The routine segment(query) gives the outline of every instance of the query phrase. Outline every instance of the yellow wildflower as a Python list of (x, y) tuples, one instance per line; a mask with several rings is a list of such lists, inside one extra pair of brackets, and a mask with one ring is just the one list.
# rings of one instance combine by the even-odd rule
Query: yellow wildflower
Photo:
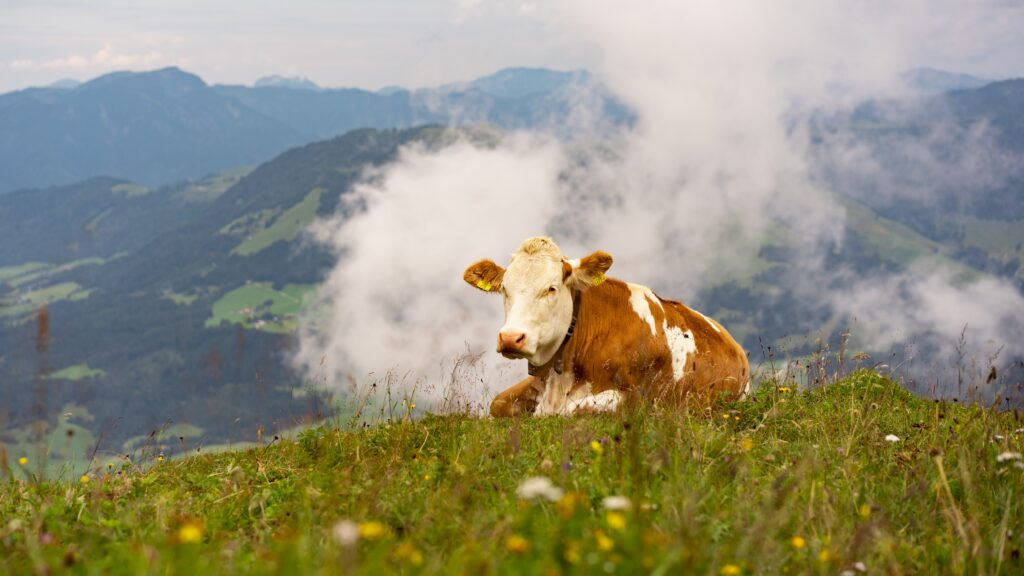
[(603, 450), (604, 450), (603, 446), (600, 442), (596, 440), (592, 440), (590, 444), (591, 449), (595, 454), (599, 455), (603, 454)]
[(163, 453), (161, 452), (158, 456), (157, 460), (159, 461), (157, 462), (163, 462), (165, 459), (165, 457)]
[(567, 519), (572, 518), (575, 514), (576, 507), (579, 496), (573, 492), (569, 492), (555, 502), (555, 506), (557, 513), (563, 518)]
[(806, 546), (806, 542), (804, 538), (798, 535), (791, 537), (790, 542), (793, 547), (798, 550), (802, 549)]
[(754, 441), (748, 437), (744, 437), (739, 441), (739, 445), (743, 450), (748, 452), (752, 450), (754, 446)]
[(194, 521), (188, 521), (181, 525), (178, 532), (178, 540), (183, 543), (195, 543), (201, 541), (203, 536), (203, 526), (200, 522), (192, 520)]
[(80, 483), (85, 484), (86, 484), (90, 481), (90, 477), (86, 474), (83, 474), (80, 478)]
[(609, 537), (601, 530), (597, 530), (595, 533), (595, 537), (597, 545), (599, 550), (606, 552), (612, 550), (614, 547), (614, 541)]
[(359, 536), (367, 540), (372, 540), (382, 538), (387, 536), (389, 532), (388, 528), (380, 522), (376, 521), (367, 521), (359, 524)]
[(626, 526), (626, 517), (622, 514), (618, 512), (609, 512), (606, 517), (606, 522), (611, 529), (619, 531), (624, 531)]
[(512, 534), (505, 539), (505, 548), (510, 552), (518, 554), (525, 554), (529, 549), (529, 543), (525, 538), (518, 534)]
[(23, 456), (18, 459), (18, 463), (23, 466), (28, 465), (28, 458)]
[(871, 516), (871, 506), (865, 503), (860, 506), (858, 511), (860, 516), (866, 519)]
[(822, 549), (818, 556), (818, 560), (823, 563), (829, 562), (831, 558), (831, 554), (827, 548)]
[(725, 564), (720, 570), (720, 574), (724, 576), (735, 576), (741, 574), (741, 570), (740, 567), (734, 564)]
[(563, 555), (566, 561), (572, 564), (579, 564), (582, 560), (580, 552), (580, 544), (576, 541), (569, 541)]
[(396, 549), (395, 554), (398, 559), (406, 561), (415, 566), (422, 564), (423, 560), (423, 554), (410, 542), (404, 542)]

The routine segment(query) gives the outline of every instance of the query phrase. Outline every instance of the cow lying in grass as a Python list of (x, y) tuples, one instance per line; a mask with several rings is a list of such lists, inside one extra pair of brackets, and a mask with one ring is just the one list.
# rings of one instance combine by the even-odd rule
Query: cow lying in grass
[(704, 405), (718, 397), (733, 398), (749, 393), (749, 364), (743, 349), (720, 324), (681, 303), (660, 298), (650, 288), (605, 277), (612, 264), (612, 255), (599, 251), (578, 260), (567, 260), (553, 240), (545, 237), (528, 238), (513, 255), (507, 270), (488, 260), (481, 260), (465, 270), (464, 280), (482, 291), (500, 293), (504, 299), (505, 323), (498, 335), (497, 349), (504, 357), (528, 360), (530, 376), (495, 397), (490, 409), (492, 416), (512, 416), (523, 413), (566, 414), (612, 411), (630, 400), (645, 398), (658, 403), (684, 403)]

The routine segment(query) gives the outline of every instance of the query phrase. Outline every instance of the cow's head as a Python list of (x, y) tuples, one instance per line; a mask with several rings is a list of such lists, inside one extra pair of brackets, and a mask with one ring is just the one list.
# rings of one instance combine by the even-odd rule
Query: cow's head
[(558, 349), (571, 323), (573, 307), (573, 293), (601, 283), (612, 263), (612, 255), (599, 251), (579, 260), (567, 260), (558, 247), (549, 237), (528, 238), (513, 255), (508, 268), (504, 269), (490, 260), (481, 260), (467, 268), (463, 279), (471, 285), (486, 292), (500, 293), (504, 297), (505, 323), (498, 335), (497, 351), (509, 358), (526, 358), (531, 364), (541, 365), (550, 360)]

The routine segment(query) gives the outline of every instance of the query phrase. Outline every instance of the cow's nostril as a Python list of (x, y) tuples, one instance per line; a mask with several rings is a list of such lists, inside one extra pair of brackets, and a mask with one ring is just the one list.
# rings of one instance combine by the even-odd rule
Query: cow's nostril
[(520, 344), (524, 342), (525, 338), (525, 334), (520, 334), (518, 338), (515, 341), (516, 344)]

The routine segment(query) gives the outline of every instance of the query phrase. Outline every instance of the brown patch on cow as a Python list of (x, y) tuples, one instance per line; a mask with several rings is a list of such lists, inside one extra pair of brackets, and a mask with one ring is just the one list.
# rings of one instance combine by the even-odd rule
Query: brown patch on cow
[(495, 292), (500, 289), (505, 269), (490, 260), (480, 260), (467, 268), (464, 273), (464, 280), (472, 286), (486, 292)]

